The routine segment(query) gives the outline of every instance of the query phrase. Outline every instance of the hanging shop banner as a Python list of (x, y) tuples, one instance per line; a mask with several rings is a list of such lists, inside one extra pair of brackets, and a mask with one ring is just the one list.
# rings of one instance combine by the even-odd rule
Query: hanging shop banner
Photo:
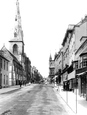
[(75, 78), (75, 70), (69, 74), (68, 75), (68, 80)]

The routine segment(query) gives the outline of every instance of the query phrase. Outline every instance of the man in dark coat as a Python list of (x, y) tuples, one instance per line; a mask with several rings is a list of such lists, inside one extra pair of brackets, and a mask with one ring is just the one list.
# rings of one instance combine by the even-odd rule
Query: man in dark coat
[(22, 85), (22, 81), (19, 81), (20, 89)]

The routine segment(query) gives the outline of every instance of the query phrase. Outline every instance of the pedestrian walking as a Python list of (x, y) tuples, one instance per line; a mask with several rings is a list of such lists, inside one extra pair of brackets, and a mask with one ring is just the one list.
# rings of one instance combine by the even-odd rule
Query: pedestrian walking
[(20, 89), (22, 85), (22, 81), (19, 81)]

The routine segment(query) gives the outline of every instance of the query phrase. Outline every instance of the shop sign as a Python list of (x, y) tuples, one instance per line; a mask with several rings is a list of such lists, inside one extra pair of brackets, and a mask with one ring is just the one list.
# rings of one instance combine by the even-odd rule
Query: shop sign
[(68, 80), (73, 79), (71, 78), (75, 78), (75, 70), (69, 74), (68, 75)]

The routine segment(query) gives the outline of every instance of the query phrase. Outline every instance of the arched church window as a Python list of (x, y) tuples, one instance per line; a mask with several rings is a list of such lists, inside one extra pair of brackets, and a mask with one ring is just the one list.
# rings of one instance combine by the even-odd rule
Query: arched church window
[(13, 52), (14, 54), (18, 54), (18, 48), (17, 44), (14, 44), (13, 47)]

